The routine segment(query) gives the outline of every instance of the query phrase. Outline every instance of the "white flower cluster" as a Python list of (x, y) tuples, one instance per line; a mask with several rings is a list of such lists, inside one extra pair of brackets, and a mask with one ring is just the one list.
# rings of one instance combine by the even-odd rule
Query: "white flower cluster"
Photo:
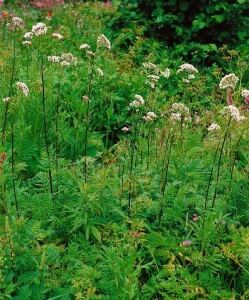
[(90, 56), (91, 57), (92, 57), (96, 54), (92, 51), (86, 51), (86, 54)]
[(239, 80), (239, 79), (235, 74), (231, 73), (231, 74), (224, 76), (221, 80), (219, 84), (220, 89), (225, 89), (230, 88), (234, 89), (236, 85)]
[(64, 37), (60, 34), (56, 33), (52, 33), (52, 36), (55, 37), (60, 40), (61, 39)]
[(187, 114), (189, 114), (189, 108), (184, 105), (185, 104), (179, 103), (174, 103), (172, 106), (172, 110), (175, 112), (179, 112), (186, 115)]
[(212, 124), (208, 127), (208, 131), (219, 131), (220, 130), (220, 126), (217, 124), (214, 123)]
[(143, 105), (144, 105), (144, 100), (142, 96), (137, 94), (136, 93), (135, 98), (137, 100), (135, 100), (129, 104), (131, 107), (135, 107), (137, 108)]
[(17, 82), (17, 86), (21, 89), (25, 97), (27, 97), (28, 96), (29, 90), (26, 84), (21, 82)]
[(145, 69), (149, 69), (154, 71), (156, 73), (154, 74), (159, 74), (160, 72), (159, 68), (154, 64), (150, 63), (144, 63), (142, 64)]
[(187, 78), (182, 78), (182, 81), (185, 83), (190, 83), (191, 80), (195, 78), (195, 75), (192, 73), (198, 73), (198, 71), (193, 65), (186, 63), (187, 64), (182, 64), (178, 70), (177, 69), (177, 74), (181, 73), (185, 73), (186, 74), (187, 72)]
[(168, 79), (170, 75), (170, 69), (166, 68), (163, 72), (162, 70), (160, 74), (162, 74), (160, 75)]
[(75, 57), (70, 53), (65, 53), (61, 55), (61, 61), (62, 59), (61, 65), (64, 66), (68, 66), (72, 64), (72, 65), (76, 66), (78, 61), (77, 62), (77, 58)]
[(242, 90), (242, 94), (241, 92), (242, 97), (246, 97), (245, 98), (249, 97), (249, 90)]
[(24, 40), (23, 45), (31, 45), (32, 44), (31, 41), (25, 41)]
[(83, 44), (81, 45), (80, 45), (79, 49), (89, 49), (90, 47), (90, 45), (88, 44)]
[(82, 95), (82, 100), (85, 102), (90, 102), (90, 100), (88, 96), (84, 95), (83, 97)]
[(6, 102), (4, 103), (9, 102), (11, 101), (11, 98), (9, 97), (5, 97), (4, 99), (3, 97), (3, 102)]
[(239, 121), (237, 122), (247, 119), (245, 116), (241, 116), (239, 111), (235, 106), (231, 105), (224, 107), (221, 112), (222, 114), (227, 115), (233, 119), (231, 120)]
[(157, 117), (155, 113), (153, 112), (148, 112), (146, 116), (143, 116), (143, 119), (148, 122), (152, 121), (153, 119)]
[(24, 34), (24, 38), (31, 39), (32, 39), (33, 35), (33, 32), (26, 32), (28, 33)]
[(125, 126), (125, 128), (124, 126), (121, 130), (125, 133), (129, 131), (129, 128)]
[(189, 73), (198, 73), (198, 71), (193, 65), (186, 63), (187, 64), (182, 64), (178, 70), (177, 73), (180, 73), (185, 71)]
[(49, 56), (47, 57), (48, 61), (50, 61), (55, 63), (59, 63), (61, 58), (60, 56)]
[(101, 68), (97, 68), (97, 72), (98, 72), (100, 76), (104, 76), (104, 73), (102, 69)]
[(156, 83), (159, 79), (160, 77), (156, 75), (149, 75), (146, 77), (152, 80), (152, 81)]
[(180, 121), (184, 120), (185, 121), (190, 121), (192, 120), (190, 115), (189, 112), (189, 108), (184, 105), (185, 104), (179, 103), (174, 103), (172, 106), (171, 110), (172, 112), (170, 116), (170, 120), (175, 121)]
[(21, 29), (25, 28), (24, 27), (24, 22), (21, 18), (17, 17), (13, 17), (12, 20), (12, 22), (15, 27), (19, 27)]
[(111, 49), (111, 45), (109, 40), (108, 40), (104, 34), (100, 34), (97, 39), (97, 47), (104, 47), (109, 50)]
[(46, 34), (47, 30), (47, 28), (45, 24), (40, 22), (38, 23), (37, 24), (32, 26), (32, 30), (31, 30), (34, 35), (39, 36)]
[(148, 80), (146, 82), (150, 87), (154, 89), (156, 84), (160, 78), (160, 76), (162, 76), (168, 79), (170, 75), (170, 71), (167, 67), (164, 71), (162, 71), (154, 64), (150, 63), (144, 63), (142, 64), (145, 69), (152, 70), (154, 74), (147, 75)]
[(171, 113), (170, 118), (170, 120), (175, 121), (181, 121), (182, 117), (181, 113)]

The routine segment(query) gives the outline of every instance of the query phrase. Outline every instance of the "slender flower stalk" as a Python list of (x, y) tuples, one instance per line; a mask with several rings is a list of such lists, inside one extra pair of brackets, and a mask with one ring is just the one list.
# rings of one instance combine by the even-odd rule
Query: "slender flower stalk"
[(51, 159), (50, 155), (48, 139), (47, 130), (46, 110), (45, 95), (45, 89), (44, 70), (44, 66), (43, 55), (42, 53), (41, 62), (41, 67), (40, 72), (41, 70), (42, 88), (42, 98), (43, 116), (43, 126), (44, 132), (45, 146), (47, 154), (48, 159), (49, 167), (48, 171), (49, 175), (50, 191), (52, 195), (53, 193), (53, 184), (51, 168)]
[(161, 221), (163, 214), (163, 204), (165, 196), (165, 194), (168, 178), (168, 174), (170, 161), (172, 149), (173, 144), (174, 140), (174, 134), (172, 134), (169, 146), (168, 155), (165, 171), (165, 175), (162, 183), (161, 192), (162, 195), (161, 200), (159, 213), (158, 218), (158, 229), (159, 229), (161, 225)]
[[(14, 76), (15, 72), (16, 58), (16, 29), (14, 30), (13, 43), (13, 59), (11, 75), (9, 91), (9, 93), (8, 97), (11, 98), (13, 89)], [(9, 102), (7, 102), (5, 107), (4, 120), (2, 131), (2, 145), (4, 145), (5, 135), (6, 128), (7, 124), (7, 119), (9, 107)]]
[(87, 178), (87, 155), (88, 137), (89, 131), (90, 113), (90, 102), (92, 91), (92, 83), (94, 66), (95, 60), (95, 56), (91, 56), (90, 59), (89, 64), (90, 74), (89, 72), (88, 91), (88, 96), (87, 94), (88, 99), (87, 103), (85, 121), (85, 130), (84, 149), (84, 171), (85, 177), (84, 179), (86, 184)]
[(214, 170), (215, 164), (215, 163), (217, 156), (220, 145), (221, 139), (219, 139), (219, 142), (216, 149), (212, 165), (210, 173), (209, 178), (208, 184), (205, 197), (204, 209), (206, 210), (207, 209), (208, 197), (211, 184)]
[(55, 153), (56, 171), (56, 176), (57, 178), (56, 191), (58, 197), (59, 188), (58, 190), (59, 182), (59, 159), (58, 161), (59, 153), (59, 115), (60, 97), (61, 79), (61, 73), (60, 71), (59, 77), (58, 92), (57, 90), (56, 106), (55, 110), (56, 112), (56, 124), (55, 137), (56, 135), (55, 144)]
[(233, 174), (235, 165), (238, 152), (238, 151), (243, 134), (245, 130), (246, 126), (245, 126), (241, 132), (241, 133), (237, 142), (234, 153), (233, 160), (231, 165), (230, 176), (228, 189), (227, 202), (226, 204), (227, 208), (227, 213), (229, 210), (229, 204), (231, 196), (232, 185), (233, 179)]
[(12, 116), (11, 129), (11, 161), (12, 179), (12, 183), (14, 196), (15, 202), (16, 213), (19, 220), (20, 215), (19, 212), (19, 208), (17, 196), (16, 190), (15, 177), (15, 169), (14, 152), (14, 112)]
[(224, 149), (225, 144), (228, 132), (232, 118), (232, 115), (229, 119), (224, 136), (220, 151), (219, 159), (218, 162), (218, 166), (216, 178), (216, 181), (214, 193), (211, 208), (212, 211), (214, 207), (217, 194), (217, 188), (219, 180), (220, 173), (221, 163), (222, 154)]

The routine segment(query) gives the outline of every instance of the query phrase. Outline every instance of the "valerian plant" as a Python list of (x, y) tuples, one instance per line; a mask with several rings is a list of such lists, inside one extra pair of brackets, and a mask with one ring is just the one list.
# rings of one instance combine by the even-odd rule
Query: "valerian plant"
[(1, 52), (0, 127), (1, 135), (0, 160), (0, 299), (192, 299), (215, 299), (246, 298), (248, 293), (248, 189), (248, 105), (249, 101), (248, 60), (246, 53), (234, 52), (224, 46), (221, 58), (213, 65), (197, 64), (206, 60), (205, 54), (197, 59), (197, 53), (187, 60), (183, 56), (175, 57), (175, 48), (171, 49), (145, 35), (146, 27), (138, 17), (130, 26), (113, 32), (112, 28), (126, 10), (125, 3), (108, 2), (104, 3), (65, 3), (54, 11), (36, 10), (32, 7), (6, 7), (1, 17)]

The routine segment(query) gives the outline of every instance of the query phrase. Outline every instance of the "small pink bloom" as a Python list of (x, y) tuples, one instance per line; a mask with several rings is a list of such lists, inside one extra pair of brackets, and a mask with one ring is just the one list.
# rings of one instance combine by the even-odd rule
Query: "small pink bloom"
[(186, 246), (192, 244), (190, 240), (185, 240), (187, 241), (183, 241), (182, 244), (184, 246)]
[(232, 98), (228, 98), (227, 101), (228, 105), (232, 105), (233, 101)]
[(249, 104), (249, 97), (246, 97), (245, 100), (244, 99), (245, 104)]
[(136, 237), (139, 236), (139, 232), (134, 232), (134, 236)]
[(40, 249), (42, 247), (39, 245), (35, 247), (38, 249)]
[(195, 218), (194, 216), (192, 220), (195, 221), (193, 222), (198, 221), (198, 216), (195, 216)]

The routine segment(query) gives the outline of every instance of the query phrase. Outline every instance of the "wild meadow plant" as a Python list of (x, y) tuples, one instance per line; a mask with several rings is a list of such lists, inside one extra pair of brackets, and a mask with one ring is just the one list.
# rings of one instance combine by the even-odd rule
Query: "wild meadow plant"
[[(30, 11), (23, 22), (8, 17), (10, 25), (6, 27), (6, 22), (1, 23), (8, 35), (2, 36), (1, 59), (1, 120), (0, 174), (1, 190), (0, 219), (0, 298), (27, 299), (192, 299), (196, 298), (225, 299), (247, 297), (248, 273), (248, 212), (247, 208), (248, 188), (248, 84), (245, 64), (242, 69), (232, 62), (228, 67), (234, 70), (217, 70), (217, 66), (202, 68), (172, 57), (156, 43), (143, 36), (141, 28), (133, 32), (123, 28), (118, 37), (110, 30), (110, 23), (120, 12), (113, 4), (110, 9), (97, 4), (64, 4), (47, 20), (47, 13)], [(17, 28), (16, 21), (26, 25)], [(131, 44), (125, 42), (129, 35)]]

